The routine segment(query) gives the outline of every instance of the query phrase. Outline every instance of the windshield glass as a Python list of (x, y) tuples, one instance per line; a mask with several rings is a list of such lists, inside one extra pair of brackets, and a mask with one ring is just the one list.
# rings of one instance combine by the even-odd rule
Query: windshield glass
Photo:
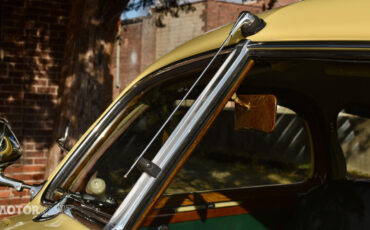
[[(74, 194), (73, 196), (83, 200), (85, 202), (77, 202), (78, 206), (81, 203), (85, 206), (94, 206), (98, 208), (100, 212), (113, 214), (116, 209), (125, 197), (141, 174), (142, 170), (135, 168), (126, 179), (124, 175), (158, 130), (163, 123), (191, 86), (199, 73), (193, 70), (188, 74), (183, 74), (179, 77), (171, 77), (170, 80), (159, 80), (151, 79), (152, 81), (145, 90), (134, 96), (124, 109), (120, 116), (115, 119), (112, 126), (106, 128), (105, 132), (101, 133), (101, 138), (98, 143), (93, 149), (91, 153), (85, 155), (80, 161), (61, 186), (54, 193), (54, 200), (60, 199), (63, 193)], [(214, 71), (210, 71), (193, 91), (177, 112), (163, 131), (154, 142), (144, 156), (145, 159), (152, 160), (155, 155), (164, 143), (193, 102), (196, 97), (200, 94), (209, 78), (213, 75)]]

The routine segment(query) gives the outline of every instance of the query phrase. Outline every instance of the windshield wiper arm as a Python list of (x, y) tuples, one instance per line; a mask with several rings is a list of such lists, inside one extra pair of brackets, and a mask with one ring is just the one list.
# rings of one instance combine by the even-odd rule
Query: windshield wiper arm
[(118, 203), (112, 198), (107, 198), (104, 200), (100, 200), (93, 196), (88, 194), (82, 193), (83, 194), (78, 193), (74, 193), (61, 190), (63, 189), (57, 189), (57, 192), (63, 194), (62, 198), (57, 201), (53, 204), (47, 208), (41, 213), (34, 218), (33, 220), (38, 222), (45, 221), (49, 220), (54, 218), (60, 214), (63, 213), (71, 217), (73, 217), (71, 210), (77, 208), (76, 206), (71, 203), (76, 202), (80, 204), (82, 209), (85, 209), (90, 212), (97, 213), (105, 218), (110, 218), (110, 215), (100, 210), (102, 208), (106, 208), (115, 210), (118, 206)]

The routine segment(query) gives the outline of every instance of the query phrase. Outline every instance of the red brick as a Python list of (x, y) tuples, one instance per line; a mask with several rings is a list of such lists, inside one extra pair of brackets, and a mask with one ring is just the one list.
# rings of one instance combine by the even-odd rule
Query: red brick
[(29, 197), (30, 195), (30, 191), (28, 190), (24, 190), (20, 192), (18, 192), (14, 190), (10, 193), (12, 193), (12, 195), (17, 196), (24, 198)]
[(34, 159), (34, 164), (40, 164), (45, 165), (47, 163), (47, 159)]
[(37, 93), (49, 94), (53, 94), (56, 95), (57, 93), (57, 87), (51, 87), (53, 86), (48, 87), (38, 86), (36, 88)]
[(38, 173), (40, 174), (17, 174), (13, 175), (13, 178), (23, 181), (29, 181), (38, 180), (42, 180), (44, 177), (43, 173)]
[[(31, 157), (39, 158), (41, 157), (45, 157), (45, 154), (41, 152), (33, 152), (27, 151), (27, 153), (22, 156), (24, 157), (28, 157), (26, 158)], [(39, 148), (40, 148), (40, 146), (36, 146)]]
[(8, 198), (11, 194), (12, 193), (8, 190), (1, 190), (0, 193), (0, 198)]
[[(34, 165), (19, 165), (17, 166), (11, 166), (5, 170), (5, 173), (8, 174), (8, 173), (13, 175), (15, 174), (20, 175), (24, 175), (21, 173), (30, 173), (28, 172), (35, 173), (44, 172), (45, 170), (45, 165), (40, 166)], [(29, 179), (28, 177), (27, 179)]]

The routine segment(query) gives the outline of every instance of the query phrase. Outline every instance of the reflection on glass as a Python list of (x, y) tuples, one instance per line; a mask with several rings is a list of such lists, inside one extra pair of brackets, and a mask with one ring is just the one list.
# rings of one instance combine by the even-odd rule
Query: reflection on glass
[(344, 110), (338, 114), (337, 125), (338, 139), (340, 143), (346, 160), (347, 170), (347, 175), (352, 178), (370, 178), (370, 167), (369, 169), (370, 161), (370, 119), (366, 117), (358, 116)]
[[(102, 133), (100, 142), (92, 152), (87, 156), (68, 180), (64, 184), (61, 189), (55, 192), (57, 200), (64, 193), (69, 193), (76, 197), (76, 202), (93, 206), (106, 213), (112, 214), (130, 190), (142, 172), (137, 168), (126, 178), (123, 177), (136, 158), (143, 150), (160, 127), (184, 95), (193, 81), (192, 77), (182, 80), (162, 82), (156, 85), (152, 85), (144, 92), (138, 95), (128, 104), (120, 118), (116, 119), (114, 126)], [(204, 86), (202, 83), (199, 87), (194, 89), (189, 98), (180, 108), (162, 133), (156, 140), (144, 156), (147, 160), (152, 160), (154, 156), (164, 143), (175, 127), (199, 94)]]
[(279, 184), (287, 184), (304, 181), (309, 176), (311, 163), (310, 143), (306, 126), (303, 120), (293, 111), (285, 107), (279, 106), (278, 109), (276, 128), (272, 133), (267, 133), (251, 130), (238, 130), (234, 128), (234, 102), (228, 102), (223, 110), (185, 164), (177, 174), (165, 193), (170, 194), (195, 192), (231, 188), (260, 185)]

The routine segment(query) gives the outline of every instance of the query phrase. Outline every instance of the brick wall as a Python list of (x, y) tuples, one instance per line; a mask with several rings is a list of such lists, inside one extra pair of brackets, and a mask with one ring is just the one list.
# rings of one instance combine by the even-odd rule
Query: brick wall
[[(120, 47), (116, 45), (112, 56), (112, 63), (114, 63), (112, 66), (111, 72), (114, 73), (115, 78), (113, 80), (113, 98), (115, 98), (123, 88), (124, 88), (140, 73), (141, 69), (141, 46), (142, 24), (141, 20), (131, 24), (123, 25), (120, 32)], [(121, 51), (120, 60), (120, 69), (125, 71), (122, 71), (119, 77), (120, 82), (120, 86), (118, 89), (116, 82), (116, 70), (117, 52), (117, 48), (120, 48)]]
[(208, 31), (218, 27), (235, 21), (239, 14), (243, 11), (249, 11), (255, 14), (261, 13), (263, 10), (263, 2), (254, 2), (243, 4), (239, 4), (227, 2), (208, 0), (206, 4), (205, 10), (203, 14), (205, 25), (204, 31)]
[[(66, 40), (66, 28), (70, 11), (70, 2), (63, 0), (1, 0), (0, 5), (0, 59), (0, 111), (9, 121), (23, 148), (23, 155), (17, 163), (7, 168), (5, 172), (6, 175), (30, 183), (39, 183), (43, 181), (48, 148), (55, 141), (51, 139), (55, 116), (54, 111), (57, 101), (58, 87), (61, 71), (61, 65), (64, 53), (64, 47)], [(0, 188), (0, 205), (28, 203), (30, 197), (29, 191), (17, 192), (13, 189)], [(0, 218), (5, 217), (0, 214)]]
[[(151, 17), (147, 17), (143, 19), (142, 26), (142, 33), (144, 33), (149, 36), (141, 36), (141, 49), (142, 53), (140, 63), (140, 72), (141, 72), (151, 64), (152, 64), (156, 57), (156, 51), (155, 53), (156, 47), (156, 43), (157, 39), (154, 35), (156, 34), (155, 19)], [(137, 76), (132, 76), (134, 77), (138, 76), (136, 75)]]
[(163, 18), (163, 22), (165, 25), (165, 27), (157, 28), (156, 33), (156, 60), (183, 43), (187, 41), (204, 33), (203, 29), (206, 23), (202, 19), (202, 15), (206, 5), (202, 2), (193, 4), (195, 11), (189, 12), (179, 12), (179, 17), (174, 17), (167, 15)]

